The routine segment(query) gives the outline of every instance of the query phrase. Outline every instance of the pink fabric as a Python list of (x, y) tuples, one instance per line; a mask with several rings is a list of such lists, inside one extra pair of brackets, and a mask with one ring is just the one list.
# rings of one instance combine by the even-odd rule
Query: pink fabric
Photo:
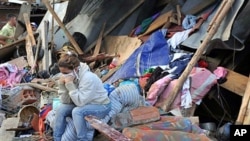
[[(192, 99), (193, 104), (194, 103), (198, 101), (204, 97), (208, 92), (211, 88), (217, 82), (216, 77), (215, 75), (205, 68), (200, 68), (194, 67), (196, 68), (193, 68), (189, 76), (191, 80), (191, 84), (190, 91)], [(164, 104), (165, 98), (166, 100), (169, 96), (169, 94), (173, 89), (176, 86), (177, 80), (172, 80), (167, 87), (163, 92), (158, 99), (158, 100), (154, 106), (162, 108), (160, 107)], [(181, 101), (181, 96), (182, 92), (179, 92), (171, 107), (171, 109), (173, 109), (179, 107), (180, 107)]]
[(5, 82), (3, 86), (4, 87), (13, 87), (15, 83), (20, 83), (22, 78), (24, 75), (24, 73), (22, 71), (18, 70), (17, 66), (9, 64), (5, 64), (0, 67), (0, 81)]
[(146, 100), (152, 105), (154, 105), (155, 104), (157, 100), (159, 95), (163, 92), (172, 79), (170, 77), (166, 76), (162, 78), (153, 83), (150, 88), (148, 92)]
[(212, 72), (216, 75), (217, 79), (224, 78), (225, 78), (228, 72), (227, 69), (226, 69), (223, 67), (218, 67)]
[[(156, 102), (154, 106), (157, 107), (162, 108), (161, 106), (163, 105), (165, 100), (169, 97), (169, 93), (171, 92), (176, 85), (177, 83), (177, 79), (175, 79), (171, 81), (167, 87), (159, 97), (157, 102)], [(170, 110), (171, 109), (174, 109), (180, 106), (181, 102), (181, 97), (180, 93), (179, 93), (171, 106)]]
[(194, 103), (201, 99), (206, 95), (213, 85), (217, 83), (217, 81), (216, 76), (207, 69), (205, 68), (200, 68), (194, 67), (196, 68), (193, 68), (189, 76), (190, 78), (191, 76), (191, 94), (193, 102)]

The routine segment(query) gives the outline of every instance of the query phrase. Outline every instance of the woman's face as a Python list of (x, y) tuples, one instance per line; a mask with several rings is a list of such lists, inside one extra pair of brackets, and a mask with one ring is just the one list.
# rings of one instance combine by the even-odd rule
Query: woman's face
[(63, 74), (68, 74), (73, 72), (73, 70), (63, 67), (59, 67), (60, 72)]

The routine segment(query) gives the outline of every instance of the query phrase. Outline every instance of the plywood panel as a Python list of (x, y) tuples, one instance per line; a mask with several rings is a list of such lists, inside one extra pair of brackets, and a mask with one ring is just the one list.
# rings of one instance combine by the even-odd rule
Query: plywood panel
[(126, 61), (131, 54), (141, 45), (141, 41), (136, 37), (120, 36), (108, 36), (104, 38), (104, 44), (103, 42), (104, 48), (106, 53), (110, 54), (114, 54), (116, 53), (120, 55), (119, 59), (118, 60), (118, 65), (119, 65)]
[(248, 80), (248, 77), (245, 76), (233, 71), (229, 70), (228, 70), (227, 81), (224, 83), (219, 86), (221, 86), (226, 89), (239, 95), (242, 96), (244, 95)]

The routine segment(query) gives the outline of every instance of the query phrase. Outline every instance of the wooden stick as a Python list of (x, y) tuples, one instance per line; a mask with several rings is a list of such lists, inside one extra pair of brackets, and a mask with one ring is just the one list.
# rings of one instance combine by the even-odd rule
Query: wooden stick
[(48, 87), (35, 83), (21, 83), (19, 84), (15, 84), (15, 86), (26, 86), (27, 85), (41, 90), (46, 91), (57, 92), (57, 90), (53, 88)]
[(181, 14), (180, 5), (176, 5), (177, 13), (177, 19), (178, 25), (181, 25), (181, 19), (182, 15)]
[(41, 40), (41, 36), (38, 36), (38, 43), (36, 49), (34, 61), (34, 66), (32, 67), (32, 71), (31, 71), (33, 75), (35, 71), (35, 70), (38, 57), (39, 49), (40, 51)]
[(216, 32), (219, 27), (220, 24), (226, 15), (234, 1), (235, 0), (224, 0), (227, 2), (223, 8), (224, 9), (220, 10), (220, 13), (216, 13), (215, 17), (216, 16), (217, 17), (214, 21), (214, 23), (211, 23), (212, 27), (211, 28), (205, 37), (205, 38), (198, 49), (196, 51), (194, 55), (190, 61), (182, 74), (178, 79), (178, 81), (176, 87), (170, 92), (169, 97), (169, 98), (164, 101), (164, 106), (163, 104), (162, 109), (165, 111), (169, 111), (172, 104), (176, 97), (183, 85), (191, 71), (195, 65), (202, 55), (206, 48), (209, 42), (212, 38)]
[(55, 19), (59, 25), (63, 30), (65, 34), (69, 40), (72, 44), (74, 48), (75, 48), (78, 54), (82, 55), (83, 53), (83, 52), (75, 40), (65, 26), (60, 19), (51, 6), (48, 1), (49, 0), (42, 0), (46, 7), (50, 12)]
[(132, 140), (128, 138), (118, 131), (111, 127), (107, 124), (103, 122), (92, 116), (86, 116), (85, 118), (90, 124), (92, 126), (97, 130), (103, 134), (109, 139), (112, 141), (132, 141)]
[(34, 58), (31, 42), (29, 37), (27, 34), (26, 39), (26, 43), (25, 47), (27, 55), (27, 59), (29, 66), (33, 67), (31, 66), (33, 66), (35, 62), (34, 63)]
[(24, 20), (25, 22), (28, 35), (28, 36), (30, 39), (32, 47), (35, 46), (36, 46), (36, 42), (34, 37), (33, 32), (31, 27), (29, 15), (27, 13), (23, 13)]
[(245, 115), (247, 115), (245, 114), (250, 115), (246, 112), (250, 112), (248, 111), (247, 110), (249, 106), (250, 94), (250, 76), (249, 74), (248, 82), (246, 87), (245, 92), (242, 98), (242, 101), (240, 109), (236, 122), (236, 124), (243, 124), (245, 120)]
[[(98, 55), (100, 51), (102, 41), (105, 27), (106, 26), (106, 22), (104, 22), (100, 33), (98, 38), (97, 43), (95, 47), (94, 52), (92, 56), (94, 57)], [(95, 64), (95, 60), (94, 62), (92, 62), (88, 65), (92, 68), (93, 68)]]

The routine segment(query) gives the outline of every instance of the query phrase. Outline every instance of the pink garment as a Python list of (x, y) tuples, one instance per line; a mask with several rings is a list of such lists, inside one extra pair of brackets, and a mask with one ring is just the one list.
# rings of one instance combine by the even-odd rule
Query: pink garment
[(9, 74), (8, 69), (7, 71), (5, 67), (0, 67), (0, 81), (6, 80), (8, 78)]
[(164, 91), (167, 86), (172, 80), (170, 77), (166, 76), (162, 78), (153, 83), (150, 88), (147, 94), (146, 100), (152, 105), (154, 105), (157, 100), (159, 95)]
[[(177, 79), (175, 79), (171, 81), (167, 87), (159, 97), (157, 102), (156, 102), (154, 106), (157, 107), (162, 108), (161, 106), (163, 105), (165, 100), (169, 97), (169, 93), (173, 90), (177, 83)], [(174, 109), (180, 107), (181, 101), (181, 97), (180, 93), (179, 93), (171, 106), (170, 109)]]
[(226, 68), (222, 67), (218, 67), (212, 72), (216, 75), (217, 79), (224, 78), (225, 78), (228, 72)]
[(0, 81), (4, 81), (5, 82), (3, 86), (4, 87), (13, 87), (15, 83), (20, 83), (22, 78), (24, 75), (24, 73), (22, 71), (18, 70), (17, 66), (10, 64), (6, 64), (8, 63), (4, 64), (0, 67)]
[[(206, 68), (202, 68), (194, 67), (191, 72), (189, 76), (190, 80), (191, 80), (190, 85), (190, 91), (192, 99), (192, 102), (195, 103), (202, 99), (208, 92), (215, 83), (216, 85), (217, 81), (216, 76), (207, 69)], [(160, 96), (158, 101), (157, 101), (155, 105), (156, 107), (160, 107), (162, 106), (164, 101), (169, 97), (169, 94), (176, 85), (177, 81), (178, 80), (172, 80), (168, 86)], [(181, 102), (181, 98), (182, 92), (178, 92), (180, 93), (177, 96), (177, 97), (171, 107), (171, 109), (173, 109), (179, 107), (180, 107)]]

